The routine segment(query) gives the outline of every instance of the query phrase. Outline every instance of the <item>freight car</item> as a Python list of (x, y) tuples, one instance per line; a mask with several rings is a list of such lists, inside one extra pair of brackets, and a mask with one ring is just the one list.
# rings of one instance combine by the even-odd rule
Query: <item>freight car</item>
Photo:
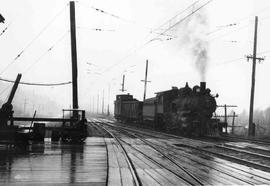
[(124, 94), (120, 95), (117, 95), (116, 97), (116, 101), (114, 102), (115, 106), (114, 111), (114, 115), (117, 120), (124, 122), (141, 122), (142, 120), (142, 107), (143, 103), (142, 102), (137, 100), (138, 99), (134, 99), (132, 95), (128, 94)]
[(147, 99), (143, 102), (141, 102), (135, 99), (130, 95), (118, 95), (115, 104), (115, 117), (117, 120), (126, 121), (130, 120), (142, 123), (144, 125), (148, 125), (157, 129), (178, 134), (183, 134), (188, 136), (215, 135), (218, 133), (222, 132), (222, 127), (226, 127), (217, 120), (212, 118), (212, 116), (217, 107), (215, 98), (218, 97), (210, 94), (211, 90), (206, 88), (206, 82), (201, 82), (199, 86), (195, 86), (191, 89), (187, 82), (185, 87), (179, 89), (176, 87), (172, 87), (172, 89), (167, 91), (157, 92), (155, 97)]

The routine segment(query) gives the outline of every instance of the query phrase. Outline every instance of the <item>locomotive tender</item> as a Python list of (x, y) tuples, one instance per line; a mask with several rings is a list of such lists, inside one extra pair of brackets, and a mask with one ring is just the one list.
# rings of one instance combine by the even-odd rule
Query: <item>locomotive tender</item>
[(117, 95), (115, 103), (115, 117), (118, 121), (127, 122), (136, 122), (161, 130), (177, 134), (181, 134), (189, 136), (215, 135), (222, 132), (222, 128), (226, 126), (218, 120), (212, 118), (217, 106), (215, 98), (217, 97), (210, 94), (211, 90), (206, 88), (206, 82), (201, 82), (199, 86), (195, 85), (192, 89), (188, 86), (188, 82), (183, 88), (172, 87), (172, 89), (167, 91), (157, 92), (155, 97), (147, 99), (143, 102), (134, 99), (132, 95), (127, 94)]

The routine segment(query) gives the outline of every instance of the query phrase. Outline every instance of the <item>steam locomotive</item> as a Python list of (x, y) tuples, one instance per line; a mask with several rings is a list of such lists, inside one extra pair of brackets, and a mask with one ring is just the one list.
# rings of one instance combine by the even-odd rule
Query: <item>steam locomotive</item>
[(185, 87), (180, 88), (174, 87), (170, 90), (159, 92), (157, 92), (155, 97), (147, 99), (143, 102), (139, 101), (129, 94), (116, 95), (114, 114), (116, 120), (127, 123), (134, 122), (167, 132), (189, 136), (217, 135), (223, 132), (226, 125), (217, 119), (211, 118), (217, 107), (216, 100), (217, 95), (212, 95), (210, 89), (206, 87), (206, 83), (201, 81), (200, 86), (197, 85), (192, 88), (186, 83)]

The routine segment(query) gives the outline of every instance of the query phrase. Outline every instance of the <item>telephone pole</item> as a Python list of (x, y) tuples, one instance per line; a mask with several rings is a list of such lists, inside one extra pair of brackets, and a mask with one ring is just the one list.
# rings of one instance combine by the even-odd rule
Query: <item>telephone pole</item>
[(91, 106), (92, 102), (91, 97), (90, 95), (89, 108), (89, 113), (91, 113), (91, 109), (92, 105)]
[(121, 87), (123, 87), (119, 90), (122, 92), (127, 91), (124, 89), (125, 83), (125, 75), (123, 75)]
[[(75, 11), (75, 5), (74, 1), (70, 1), (70, 21), (71, 45), (71, 49), (72, 67), (72, 85), (73, 105), (73, 109), (78, 109), (78, 98), (77, 79), (77, 56), (76, 37), (76, 30)], [(78, 112), (74, 110), (73, 112), (73, 116), (74, 118), (78, 118)]]
[(107, 113), (108, 117), (110, 114), (109, 108), (110, 102), (110, 85), (109, 83), (108, 92), (108, 100)]
[(95, 96), (93, 96), (92, 107), (93, 107), (92, 112), (93, 115), (95, 112)]
[(102, 116), (104, 113), (104, 88), (103, 90), (102, 103)]
[(146, 98), (146, 94), (147, 84), (148, 82), (152, 82), (151, 81), (147, 81), (148, 71), (148, 60), (146, 60), (146, 66), (145, 75), (145, 79), (140, 81), (144, 82), (144, 93), (143, 100), (144, 102)]
[(97, 99), (97, 115), (99, 112), (99, 94), (98, 92)]
[(264, 58), (258, 57), (256, 56), (257, 52), (257, 32), (258, 22), (258, 18), (256, 15), (255, 20), (255, 25), (254, 38), (253, 55), (249, 55), (247, 56), (247, 60), (252, 59), (252, 70), (251, 87), (250, 105), (249, 116), (249, 121), (248, 136), (254, 136), (255, 134), (255, 126), (253, 123), (253, 117), (254, 101), (255, 83), (255, 79), (256, 65), (256, 61), (257, 59), (260, 63), (263, 59), (264, 61)]

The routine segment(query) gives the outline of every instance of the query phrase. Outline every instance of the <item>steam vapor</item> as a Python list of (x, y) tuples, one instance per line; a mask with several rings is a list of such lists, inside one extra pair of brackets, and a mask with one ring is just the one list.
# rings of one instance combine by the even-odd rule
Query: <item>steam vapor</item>
[(206, 34), (208, 29), (208, 23), (207, 14), (202, 11), (201, 11), (191, 16), (186, 22), (185, 20), (184, 25), (180, 25), (178, 29), (178, 35), (180, 39), (180, 43), (184, 46), (190, 55), (191, 57), (192, 62), (194, 62), (195, 67), (198, 72), (200, 76), (200, 81), (205, 81), (206, 79), (206, 75), (209, 57), (208, 56), (209, 44), (206, 38)]

